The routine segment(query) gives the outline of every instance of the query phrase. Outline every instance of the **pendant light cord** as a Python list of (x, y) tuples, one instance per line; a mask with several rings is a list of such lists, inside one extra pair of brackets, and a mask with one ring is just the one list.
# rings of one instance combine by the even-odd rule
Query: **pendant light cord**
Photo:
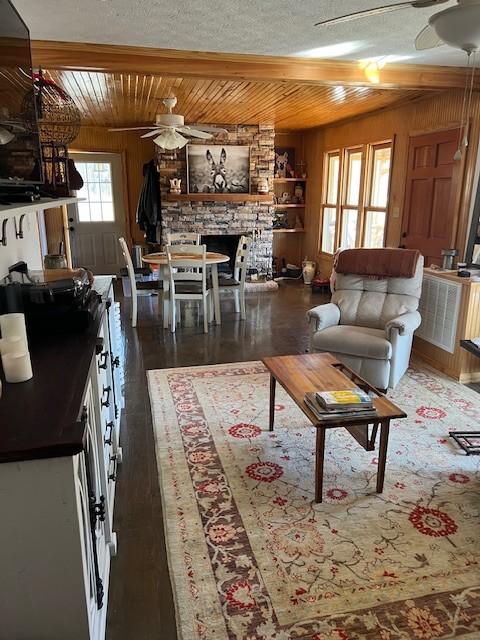
[(460, 126), (458, 148), (457, 153), (461, 152), (462, 145), (465, 132), (465, 117), (467, 101), (469, 80), (469, 74), (471, 54), (470, 50), (467, 54), (467, 67), (465, 77), (465, 82), (462, 107)]
[(475, 71), (476, 67), (476, 49), (473, 52), (473, 58), (471, 74), (468, 103), (467, 109), (465, 114), (464, 137), (465, 146), (469, 146), (468, 145), (467, 131), (469, 122), (469, 118), (471, 111), (471, 107), (473, 92)]

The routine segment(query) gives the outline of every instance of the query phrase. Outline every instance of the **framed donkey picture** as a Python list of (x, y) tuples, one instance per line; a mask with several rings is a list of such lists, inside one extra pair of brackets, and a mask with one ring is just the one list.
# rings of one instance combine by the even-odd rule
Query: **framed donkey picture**
[(188, 193), (249, 193), (250, 183), (250, 146), (234, 145), (221, 145), (189, 144), (186, 151), (187, 161), (187, 177)]

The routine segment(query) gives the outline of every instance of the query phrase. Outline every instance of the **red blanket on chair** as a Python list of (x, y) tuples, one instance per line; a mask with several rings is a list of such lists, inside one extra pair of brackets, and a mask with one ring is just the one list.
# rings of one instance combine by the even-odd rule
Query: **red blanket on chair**
[(410, 278), (414, 276), (418, 259), (420, 255), (418, 250), (401, 249), (393, 248), (363, 249), (348, 249), (340, 252), (337, 257), (336, 264), (334, 268), (337, 273), (348, 274), (356, 274), (379, 278), (396, 277)]

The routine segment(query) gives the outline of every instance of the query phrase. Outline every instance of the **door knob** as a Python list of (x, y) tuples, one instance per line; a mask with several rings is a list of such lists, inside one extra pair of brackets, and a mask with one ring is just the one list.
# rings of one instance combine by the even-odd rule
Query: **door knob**
[(75, 230), (76, 229), (72, 226), (68, 227), (68, 229), (70, 232), (74, 232)]
[(70, 223), (74, 222), (74, 218), (70, 217), (69, 216), (68, 220)]

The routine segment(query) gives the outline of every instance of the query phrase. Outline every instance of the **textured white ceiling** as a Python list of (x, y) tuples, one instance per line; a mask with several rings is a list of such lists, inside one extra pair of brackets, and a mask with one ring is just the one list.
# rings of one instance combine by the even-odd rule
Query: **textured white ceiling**
[[(361, 59), (383, 56), (406, 56), (405, 63), (463, 65), (466, 57), (462, 52), (445, 47), (426, 52), (416, 52), (413, 44), (416, 34), (426, 25), (428, 16), (440, 9), (409, 9), (329, 27), (313, 27), (315, 22), (352, 11), (357, 11), (390, 3), (395, 4), (397, 0), (263, 0), (12, 0), (29, 27), (33, 38), (39, 39), (102, 43), (217, 52), (230, 52), (275, 55), (294, 55), (317, 48), (330, 47), (320, 51), (318, 57), (328, 58)], [(456, 4), (452, 0), (441, 9)]]

